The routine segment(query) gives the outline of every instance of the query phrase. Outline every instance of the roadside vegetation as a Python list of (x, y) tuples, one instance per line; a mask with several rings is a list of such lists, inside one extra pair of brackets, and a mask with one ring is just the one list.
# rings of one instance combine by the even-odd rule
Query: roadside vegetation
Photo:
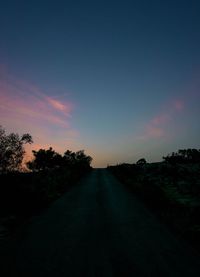
[(33, 143), (33, 140), (30, 134), (25, 134), (21, 136), (15, 133), (7, 134), (4, 129), (0, 126), (0, 239), (10, 234), (28, 218), (40, 212), (50, 204), (73, 186), (75, 186), (80, 179), (92, 169), (90, 165), (92, 160), (92, 157), (86, 155), (83, 150), (75, 152), (68, 150), (62, 155), (54, 151), (51, 147), (47, 150), (43, 149), (39, 149), (38, 151), (33, 150), (33, 159), (26, 164), (26, 169), (24, 168), (23, 161), (25, 153), (25, 149), (24, 147), (26, 143)]
[(153, 163), (147, 163), (144, 158), (140, 159), (136, 164), (121, 164), (114, 166), (109, 166), (108, 168), (120, 181), (126, 185), (129, 190), (136, 194), (145, 202), (147, 206), (151, 208), (163, 222), (167, 224), (177, 235), (189, 241), (194, 247), (200, 251), (200, 150), (194, 149), (182, 149), (177, 152), (170, 154), (163, 158), (163, 162)]

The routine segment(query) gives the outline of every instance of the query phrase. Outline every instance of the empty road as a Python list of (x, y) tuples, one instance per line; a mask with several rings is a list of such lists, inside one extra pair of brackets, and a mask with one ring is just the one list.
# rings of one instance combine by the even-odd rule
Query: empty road
[(3, 247), (0, 252), (1, 256), (0, 273), (1, 277), (8, 276), (44, 277), (48, 276), (84, 277), (125, 277), (129, 276), (168, 277), (184, 276), (191, 277), (200, 277), (200, 259), (187, 245), (175, 238), (135, 196), (131, 194), (105, 169), (95, 169), (83, 181), (55, 202), (50, 208), (40, 215), (33, 218), (23, 231), (19, 232), (14, 240)]

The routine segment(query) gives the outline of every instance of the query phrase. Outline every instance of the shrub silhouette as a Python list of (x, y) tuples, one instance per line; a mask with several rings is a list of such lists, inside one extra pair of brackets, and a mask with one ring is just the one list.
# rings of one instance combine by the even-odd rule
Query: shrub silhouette
[(147, 163), (145, 159), (143, 158), (139, 159), (136, 163), (138, 165), (143, 165)]

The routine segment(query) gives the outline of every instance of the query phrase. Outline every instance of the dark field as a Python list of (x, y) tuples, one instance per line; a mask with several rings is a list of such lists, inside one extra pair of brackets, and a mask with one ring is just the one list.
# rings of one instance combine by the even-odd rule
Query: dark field
[(144, 165), (134, 164), (123, 164), (111, 167), (108, 168), (130, 191), (140, 197), (145, 204), (158, 216), (160, 220), (168, 225), (169, 228), (175, 232), (177, 236), (185, 239), (191, 243), (200, 252), (200, 163), (180, 163), (172, 164), (161, 162), (162, 163), (142, 164)]

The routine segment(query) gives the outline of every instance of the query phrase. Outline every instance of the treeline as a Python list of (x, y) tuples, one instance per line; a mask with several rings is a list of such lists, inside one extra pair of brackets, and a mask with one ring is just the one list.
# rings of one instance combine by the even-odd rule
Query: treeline
[(165, 223), (180, 236), (186, 239), (200, 250), (200, 167), (200, 150), (194, 149), (183, 149), (163, 157), (163, 161), (156, 163), (147, 163), (144, 158), (133, 164), (121, 164), (107, 168), (122, 182), (126, 185), (128, 189), (139, 196), (158, 216)]
[(163, 156), (164, 161), (165, 161), (172, 164), (183, 164), (196, 163), (200, 163), (200, 149), (181, 149), (177, 151), (179, 152), (171, 152), (173, 153), (168, 155), (164, 157)]
[[(61, 168), (70, 169), (75, 168), (78, 170), (83, 171), (89, 169), (92, 159), (90, 156), (85, 155), (84, 150), (73, 152), (69, 150), (65, 151), (63, 156), (52, 149), (50, 146), (48, 150), (42, 149), (37, 151), (33, 150), (33, 154), (34, 158), (26, 164), (28, 169), (35, 172), (45, 170), (49, 170)], [(0, 174), (4, 174), (10, 172), (23, 171), (22, 163), (25, 153), (24, 147), (26, 143), (30, 144), (34, 142), (31, 135), (27, 133), (20, 136), (16, 133), (11, 133), (7, 135), (4, 129), (0, 125)]]
[(70, 169), (75, 168), (78, 170), (83, 171), (90, 169), (90, 166), (92, 159), (90, 156), (86, 156), (83, 150), (77, 151), (78, 152), (73, 152), (69, 150), (66, 151), (63, 156), (60, 154), (56, 152), (51, 147), (47, 150), (43, 149), (41, 149), (37, 151), (33, 150), (34, 159), (33, 160), (28, 162), (27, 165), (28, 168), (33, 171), (50, 170), (58, 168), (66, 168)]
[(58, 153), (50, 147), (49, 149), (45, 149), (33, 150), (33, 159), (26, 164), (27, 168), (24, 167), (23, 160), (25, 153), (25, 144), (33, 142), (32, 136), (29, 134), (20, 135), (16, 133), (6, 134), (5, 130), (0, 126), (0, 228), (0, 237), (2, 236), (1, 231), (5, 229), (5, 233), (15, 230), (17, 226), (27, 218), (39, 212), (72, 187), (76, 185), (80, 179), (92, 169), (91, 164), (92, 158), (86, 155), (83, 150), (75, 152), (68, 150), (62, 155)]

